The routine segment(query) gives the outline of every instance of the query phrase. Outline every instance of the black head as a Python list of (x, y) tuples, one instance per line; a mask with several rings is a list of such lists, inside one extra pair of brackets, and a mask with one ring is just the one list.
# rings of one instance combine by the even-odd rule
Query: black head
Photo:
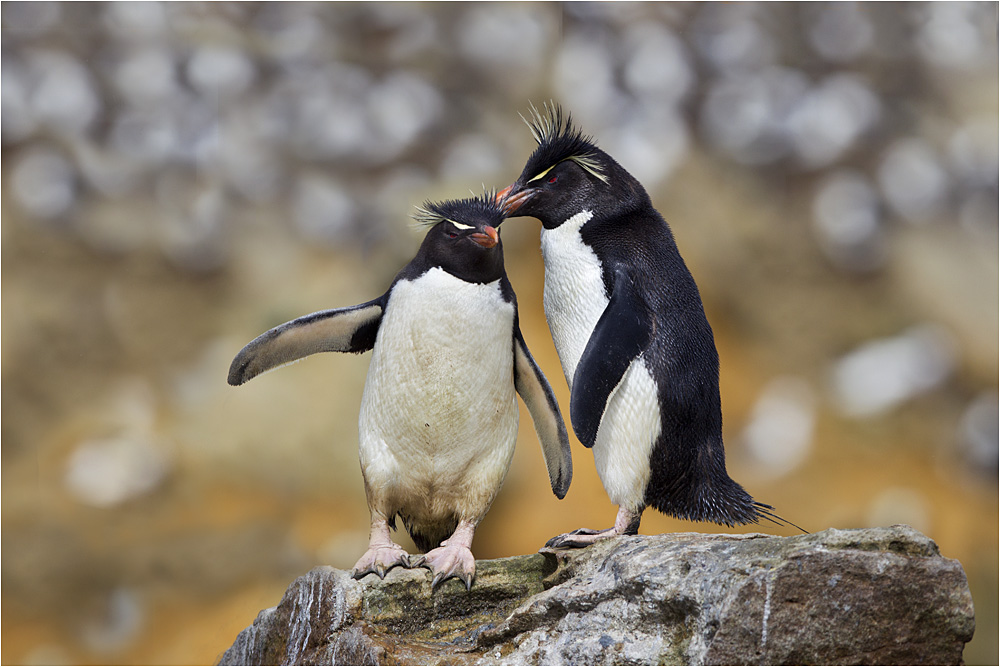
[(500, 192), (498, 196), (505, 199), (505, 207), (509, 215), (538, 217), (546, 228), (556, 227), (585, 208), (608, 216), (627, 212), (629, 208), (649, 204), (649, 199), (641, 185), (606, 153), (598, 148), (592, 139), (573, 126), (571, 115), (563, 113), (560, 106), (545, 104), (541, 112), (532, 105), (530, 119), (525, 119), (538, 145), (528, 160), (520, 176), (512, 185)]
[(498, 279), (503, 275), (503, 251), (498, 229), (505, 217), (502, 201), (492, 191), (479, 197), (439, 202), (428, 202), (418, 208), (414, 218), (420, 225), (430, 227), (416, 256), (428, 267), (438, 266), (453, 275), (468, 282), (488, 283)]

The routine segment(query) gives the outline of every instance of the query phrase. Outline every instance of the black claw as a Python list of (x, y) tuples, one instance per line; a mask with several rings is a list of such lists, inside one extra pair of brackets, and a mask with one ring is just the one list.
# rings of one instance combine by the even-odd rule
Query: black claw
[(579, 548), (587, 545), (590, 543), (576, 543), (569, 537), (575, 535), (594, 535), (605, 531), (584, 528), (580, 528), (565, 534), (559, 535), (552, 538), (546, 542), (545, 547), (556, 548)]
[(423, 555), (416, 556), (407, 556), (407, 563), (406, 567), (409, 568), (428, 567), (425, 565), (426, 561), (426, 557)]
[(384, 579), (386, 572), (386, 568), (382, 563), (378, 563), (375, 568), (374, 572), (380, 579)]
[(439, 585), (449, 577), (442, 572), (438, 572), (434, 577), (431, 582), (432, 590), (435, 590), (437, 587)]
[(572, 536), (576, 534), (592, 535), (603, 531), (591, 531), (588, 529), (580, 529), (587, 532), (580, 532), (576, 531), (554, 537), (546, 542), (545, 547), (555, 549), (569, 549), (584, 548), (591, 545), (594, 541), (580, 541), (574, 540)]
[(465, 583), (467, 591), (471, 591), (474, 576), (459, 574), (459, 578)]

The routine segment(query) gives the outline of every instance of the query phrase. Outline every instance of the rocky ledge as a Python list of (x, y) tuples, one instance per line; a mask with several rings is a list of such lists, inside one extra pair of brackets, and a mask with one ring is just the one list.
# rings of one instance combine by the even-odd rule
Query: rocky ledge
[(961, 664), (963, 647), (974, 633), (973, 604), (963, 569), (957, 561), (942, 557), (933, 541), (906, 525), (887, 528), (827, 531), (799, 536), (675, 534), (619, 538), (576, 551), (560, 551), (477, 562), (477, 579), (470, 593), (457, 579), (446, 582), (432, 593), (427, 570), (392, 570), (383, 581), (372, 575), (355, 582), (346, 571), (321, 566), (294, 581), (277, 607), (263, 610), (222, 657), (220, 664), (840, 664)]

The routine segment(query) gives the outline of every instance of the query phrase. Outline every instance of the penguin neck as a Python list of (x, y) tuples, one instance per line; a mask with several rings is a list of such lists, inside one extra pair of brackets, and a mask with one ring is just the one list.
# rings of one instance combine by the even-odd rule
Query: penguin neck
[(465, 282), (483, 284), (493, 283), (504, 276), (504, 263), (502, 243), (496, 247), (480, 253), (471, 248), (463, 252), (441, 252), (433, 248), (424, 249), (415, 257), (406, 273), (406, 277), (414, 277), (434, 268), (438, 268)]

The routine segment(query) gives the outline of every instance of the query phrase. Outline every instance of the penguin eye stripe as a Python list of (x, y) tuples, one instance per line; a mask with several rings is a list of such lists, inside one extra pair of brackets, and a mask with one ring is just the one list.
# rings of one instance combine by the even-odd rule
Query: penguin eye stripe
[(527, 181), (529, 183), (540, 179), (544, 177), (547, 173), (553, 169), (557, 165), (552, 165), (532, 178)]
[(469, 230), (475, 228), (471, 225), (467, 225), (459, 223), (449, 219), (448, 221), (458, 229), (461, 230)]

